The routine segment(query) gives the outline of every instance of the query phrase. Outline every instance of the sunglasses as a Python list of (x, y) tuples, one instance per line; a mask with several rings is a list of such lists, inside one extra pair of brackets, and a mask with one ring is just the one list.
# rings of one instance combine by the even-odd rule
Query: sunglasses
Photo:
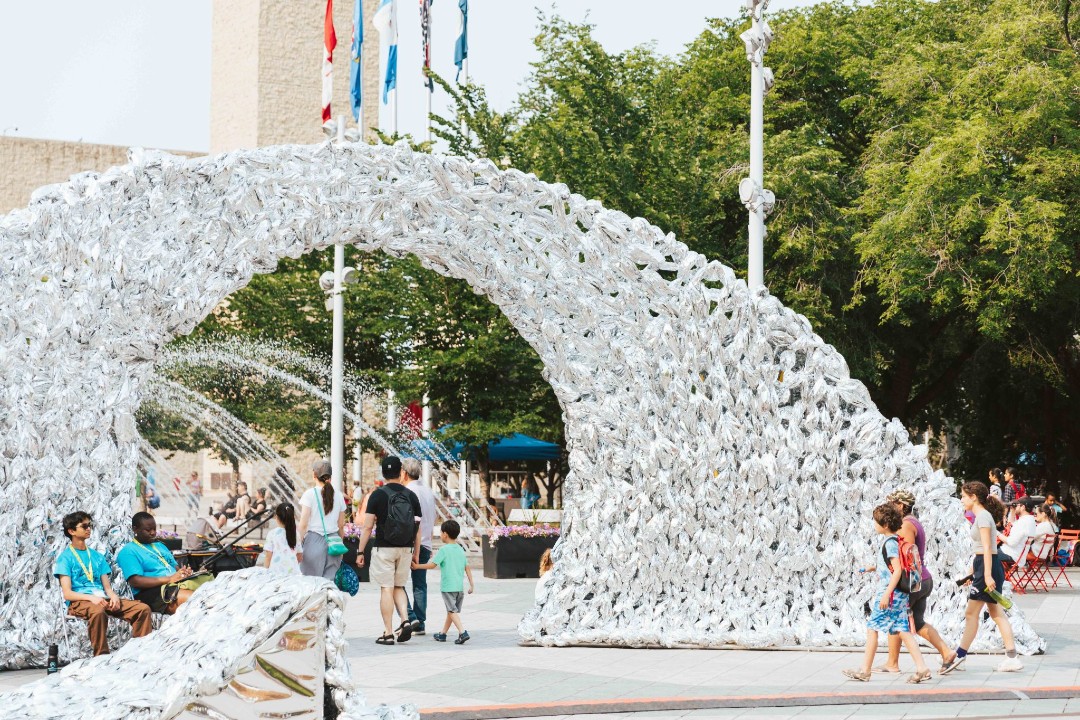
[(93, 522), (84, 522), (77, 525), (76, 527), (85, 530), (89, 530), (93, 528)]

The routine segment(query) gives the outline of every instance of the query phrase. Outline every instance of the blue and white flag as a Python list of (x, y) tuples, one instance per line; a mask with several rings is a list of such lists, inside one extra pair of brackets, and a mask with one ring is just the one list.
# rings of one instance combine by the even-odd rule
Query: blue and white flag
[(454, 61), (458, 70), (455, 78), (455, 82), (459, 81), (461, 71), (463, 67), (463, 63), (468, 57), (467, 24), (468, 26), (468, 0), (458, 0), (458, 5), (461, 13), (460, 18), (459, 31), (459, 35), (455, 43), (455, 54)]
[(391, 90), (396, 90), (398, 36), (397, 27), (397, 0), (380, 0), (380, 4), (373, 17), (373, 23), (380, 35), (380, 40), (387, 49), (385, 74), (382, 99), (385, 105), (388, 100), (388, 95)]
[(350, 89), (351, 106), (354, 120), (359, 123), (362, 107), (362, 56), (363, 34), (363, 15), (362, 10), (363, 0), (355, 0), (353, 19), (353, 30), (351, 46)]

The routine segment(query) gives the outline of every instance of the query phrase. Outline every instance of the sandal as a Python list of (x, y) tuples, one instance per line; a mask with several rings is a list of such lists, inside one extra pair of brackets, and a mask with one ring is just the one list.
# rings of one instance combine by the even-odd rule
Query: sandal
[(932, 677), (930, 669), (924, 669), (926, 670), (918, 671), (907, 678), (907, 683), (912, 684), (918, 684), (930, 679)]
[(900, 668), (893, 669), (883, 665), (880, 665), (872, 668), (872, 673), (895, 674), (900, 674)]
[(395, 645), (395, 640), (393, 634), (385, 634), (378, 638), (375, 642), (382, 645)]
[(858, 670), (846, 669), (842, 671), (843, 675), (849, 679), (864, 682), (868, 682), (871, 678), (871, 673)]
[(412, 635), (412, 624), (408, 621), (403, 621), (398, 629), (397, 642), (402, 643), (408, 641)]

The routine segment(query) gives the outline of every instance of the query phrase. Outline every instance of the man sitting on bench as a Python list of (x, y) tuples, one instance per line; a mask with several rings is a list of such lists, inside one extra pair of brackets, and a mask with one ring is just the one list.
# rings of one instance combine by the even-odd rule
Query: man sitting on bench
[(132, 625), (132, 637), (143, 637), (152, 631), (150, 607), (141, 602), (119, 598), (112, 588), (109, 580), (112, 570), (104, 555), (86, 546), (93, 527), (92, 518), (87, 512), (79, 511), (66, 515), (62, 520), (63, 531), (70, 543), (57, 557), (53, 574), (58, 578), (68, 609), (68, 615), (86, 620), (94, 656), (110, 653), (107, 636), (108, 616), (117, 617)]
[(173, 614), (179, 606), (188, 600), (195, 589), (212, 578), (207, 574), (193, 579), (190, 567), (179, 568), (170, 550), (156, 540), (156, 520), (147, 512), (137, 512), (131, 520), (135, 539), (123, 546), (117, 556), (117, 564), (135, 594), (135, 598), (148, 605), (156, 613)]

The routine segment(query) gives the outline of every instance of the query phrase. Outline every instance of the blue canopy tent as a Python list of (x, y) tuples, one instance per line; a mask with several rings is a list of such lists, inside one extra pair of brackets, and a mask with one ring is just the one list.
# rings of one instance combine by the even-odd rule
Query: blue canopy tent
[[(560, 457), (559, 445), (517, 433), (488, 442), (489, 459), (493, 462), (532, 460), (556, 460)], [(464, 444), (454, 443), (440, 447), (430, 440), (418, 439), (408, 443), (402, 449), (405, 456), (420, 459), (439, 460), (445, 462), (452, 462), (460, 460)]]

